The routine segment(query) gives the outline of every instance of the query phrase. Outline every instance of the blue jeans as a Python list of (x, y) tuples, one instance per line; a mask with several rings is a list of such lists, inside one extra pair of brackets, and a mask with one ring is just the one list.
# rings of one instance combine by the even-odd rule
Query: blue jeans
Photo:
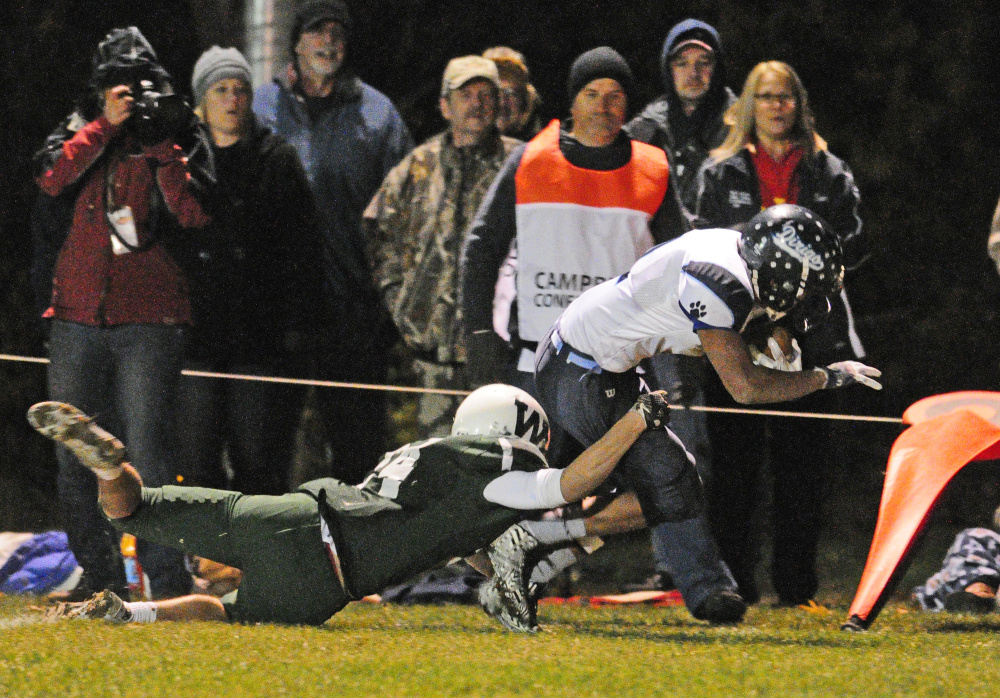
[[(186, 376), (181, 378), (177, 411), (183, 481), (183, 485), (233, 490), (248, 494), (278, 495), (288, 491), (290, 473), (294, 452), (295, 436), (305, 399), (306, 387), (254, 381)], [(199, 362), (190, 361), (188, 367), (197, 370), (266, 376), (289, 374), (278, 366)], [(229, 484), (222, 460), (225, 448), (234, 479)]]
[[(657, 532), (655, 553), (659, 564), (670, 573), (689, 608), (696, 609), (709, 595), (724, 589), (735, 590), (736, 586), (711, 536), (705, 514), (704, 497), (693, 459), (676, 436), (668, 429), (646, 431), (619, 462), (614, 475), (636, 494), (647, 522)], [(564, 345), (558, 355), (547, 337), (539, 349), (535, 380), (541, 403), (551, 420), (557, 422), (586, 448), (600, 439), (626, 412), (645, 388), (642, 379), (634, 370), (622, 373), (587, 369), (566, 360), (573, 347)]]
[[(140, 324), (100, 327), (55, 320), (52, 325), (50, 341), (49, 391), (51, 399), (71, 403), (95, 418), (99, 424), (121, 437), (127, 448), (129, 459), (148, 487), (162, 486), (175, 480), (174, 405), (183, 352), (183, 330), (179, 327)], [(58, 489), (71, 548), (95, 588), (123, 587), (126, 581), (118, 549), (119, 537), (106, 521), (97, 503), (96, 477), (62, 446), (56, 450), (59, 463)], [(180, 552), (139, 541), (138, 554), (154, 595), (166, 597), (190, 593), (191, 581)]]
[[(652, 372), (651, 388), (665, 390), (671, 395), (671, 400), (690, 400), (690, 404), (705, 405), (705, 392), (706, 368), (703, 364), (704, 359), (681, 355), (661, 354), (653, 357), (649, 362)], [(696, 458), (696, 468), (703, 482), (711, 491), (712, 466), (710, 445), (704, 412), (688, 410), (676, 410), (671, 413), (670, 430), (674, 432)], [(676, 535), (666, 527), (656, 526), (651, 531), (652, 548), (657, 571), (669, 572), (672, 546), (671, 539)]]

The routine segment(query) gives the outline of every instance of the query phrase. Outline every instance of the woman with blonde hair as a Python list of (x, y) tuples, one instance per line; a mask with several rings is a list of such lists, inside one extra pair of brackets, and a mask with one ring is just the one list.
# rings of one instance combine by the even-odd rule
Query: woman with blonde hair
[[(182, 260), (190, 287), (194, 326), (188, 336), (185, 363), (189, 369), (240, 374), (301, 377), (308, 361), (303, 338), (320, 320), (321, 273), (318, 264), (321, 254), (313, 201), (304, 169), (293, 146), (258, 123), (251, 109), (251, 70), (245, 58), (237, 49), (214, 46), (201, 55), (194, 68), (191, 88), (196, 112), (210, 141), (215, 180), (204, 196), (206, 209), (212, 212), (212, 224), (184, 240)], [(300, 388), (258, 381), (186, 378), (182, 381), (178, 408), (184, 484), (211, 487), (232, 487), (257, 494), (281, 494), (288, 490), (295, 430), (304, 396)], [(233, 482), (223, 464), (223, 453), (227, 454)]]
[[(698, 226), (730, 228), (745, 223), (764, 208), (783, 203), (798, 204), (817, 214), (840, 236), (848, 270), (860, 264), (862, 223), (858, 214), (859, 194), (849, 167), (828, 151), (826, 142), (816, 134), (806, 91), (794, 68), (783, 62), (769, 61), (758, 64), (748, 75), (739, 99), (726, 114), (732, 131), (699, 172), (696, 200), (686, 202), (698, 218)], [(710, 491), (710, 518), (719, 546), (739, 585), (740, 593), (749, 603), (760, 599), (754, 572), (760, 557), (760, 542), (747, 521), (752, 521), (757, 497), (747, 497), (747, 492), (757, 492), (768, 462), (773, 476), (773, 545), (772, 578), (780, 605), (798, 605), (811, 601), (819, 587), (815, 567), (817, 539), (820, 531), (825, 465), (830, 450), (828, 426), (817, 420), (787, 419), (762, 423), (761, 418), (708, 414), (707, 425), (713, 452), (713, 485)], [(847, 297), (843, 292), (829, 303), (804, 303), (812, 312), (786, 320), (801, 349), (794, 358), (805, 368), (865, 356), (854, 328)], [(789, 409), (823, 412), (836, 411), (836, 396), (819, 395), (796, 401)], [(709, 404), (734, 406), (721, 384), (712, 378), (707, 387)]]

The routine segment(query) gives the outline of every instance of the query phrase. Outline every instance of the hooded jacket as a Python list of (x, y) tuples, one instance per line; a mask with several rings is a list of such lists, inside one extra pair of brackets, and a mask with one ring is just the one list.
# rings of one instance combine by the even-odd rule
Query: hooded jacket
[(388, 173), (413, 147), (412, 138), (399, 113), (388, 98), (353, 75), (346, 73), (338, 79), (328, 108), (315, 118), (311, 118), (304, 99), (288, 85), (278, 80), (256, 89), (252, 107), (263, 125), (288, 141), (299, 154), (313, 192), (324, 243), (324, 264), (326, 291), (330, 299), (343, 304), (347, 298), (367, 310), (378, 303), (370, 274), (362, 221), (362, 213)]
[[(137, 323), (187, 324), (191, 321), (186, 282), (177, 264), (162, 243), (162, 236), (171, 226), (192, 227), (205, 225), (209, 220), (195, 197), (184, 152), (171, 138), (149, 146), (140, 142), (130, 121), (113, 126), (102, 113), (103, 90), (121, 84), (135, 85), (140, 80), (150, 80), (156, 90), (170, 91), (169, 79), (151, 47), (136, 27), (112, 30), (95, 53), (93, 74), (75, 112), (56, 129), (36, 156), (37, 181), (43, 192), (52, 198), (63, 195), (73, 199), (72, 220), (55, 262), (51, 305), (45, 316), (91, 325), (115, 325)], [(108, 211), (130, 207), (138, 241), (137, 249), (123, 254), (113, 253)]]
[[(730, 128), (722, 121), (726, 111), (738, 98), (725, 84), (726, 79), (723, 50), (718, 33), (712, 26), (698, 20), (688, 19), (676, 24), (667, 35), (661, 52), (660, 65), (665, 92), (651, 103), (625, 127), (631, 138), (660, 147), (667, 155), (675, 185), (682, 200), (687, 201), (694, 187), (698, 170), (706, 159), (710, 150), (721, 145)], [(679, 43), (689, 39), (697, 39), (714, 48), (716, 63), (709, 89), (699, 105), (690, 116), (686, 115), (675, 89), (670, 64), (670, 54)]]

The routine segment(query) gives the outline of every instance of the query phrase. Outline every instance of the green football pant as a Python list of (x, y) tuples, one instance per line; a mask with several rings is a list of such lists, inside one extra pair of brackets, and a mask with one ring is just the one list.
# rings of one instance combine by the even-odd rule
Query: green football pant
[(279, 496), (245, 495), (237, 492), (193, 487), (165, 486), (161, 488), (143, 488), (141, 505), (131, 516), (111, 521), (115, 527), (137, 537), (241, 569), (244, 575), (234, 601), (225, 601), (226, 611), (231, 620), (244, 623), (263, 622), (320, 625), (345, 606), (349, 600), (337, 578), (321, 538), (317, 500), (304, 493), (292, 493)]

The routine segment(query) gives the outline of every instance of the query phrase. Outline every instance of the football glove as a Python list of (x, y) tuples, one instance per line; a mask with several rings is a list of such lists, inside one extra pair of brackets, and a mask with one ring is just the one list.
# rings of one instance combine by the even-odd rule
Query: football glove
[(638, 413), (643, 419), (647, 430), (651, 430), (665, 427), (669, 420), (669, 403), (664, 391), (641, 394), (630, 410)]
[(881, 376), (881, 371), (875, 368), (856, 361), (844, 361), (832, 364), (824, 368), (818, 368), (814, 370), (823, 372), (826, 377), (825, 389), (832, 389), (844, 387), (855, 383), (859, 383), (876, 390), (881, 390), (882, 384), (873, 379)]
[(775, 338), (771, 337), (766, 341), (772, 356), (768, 356), (753, 345), (749, 345), (751, 356), (754, 363), (765, 368), (789, 372), (802, 371), (802, 357), (799, 345), (794, 337), (791, 342), (792, 346), (792, 354), (786, 357)]

